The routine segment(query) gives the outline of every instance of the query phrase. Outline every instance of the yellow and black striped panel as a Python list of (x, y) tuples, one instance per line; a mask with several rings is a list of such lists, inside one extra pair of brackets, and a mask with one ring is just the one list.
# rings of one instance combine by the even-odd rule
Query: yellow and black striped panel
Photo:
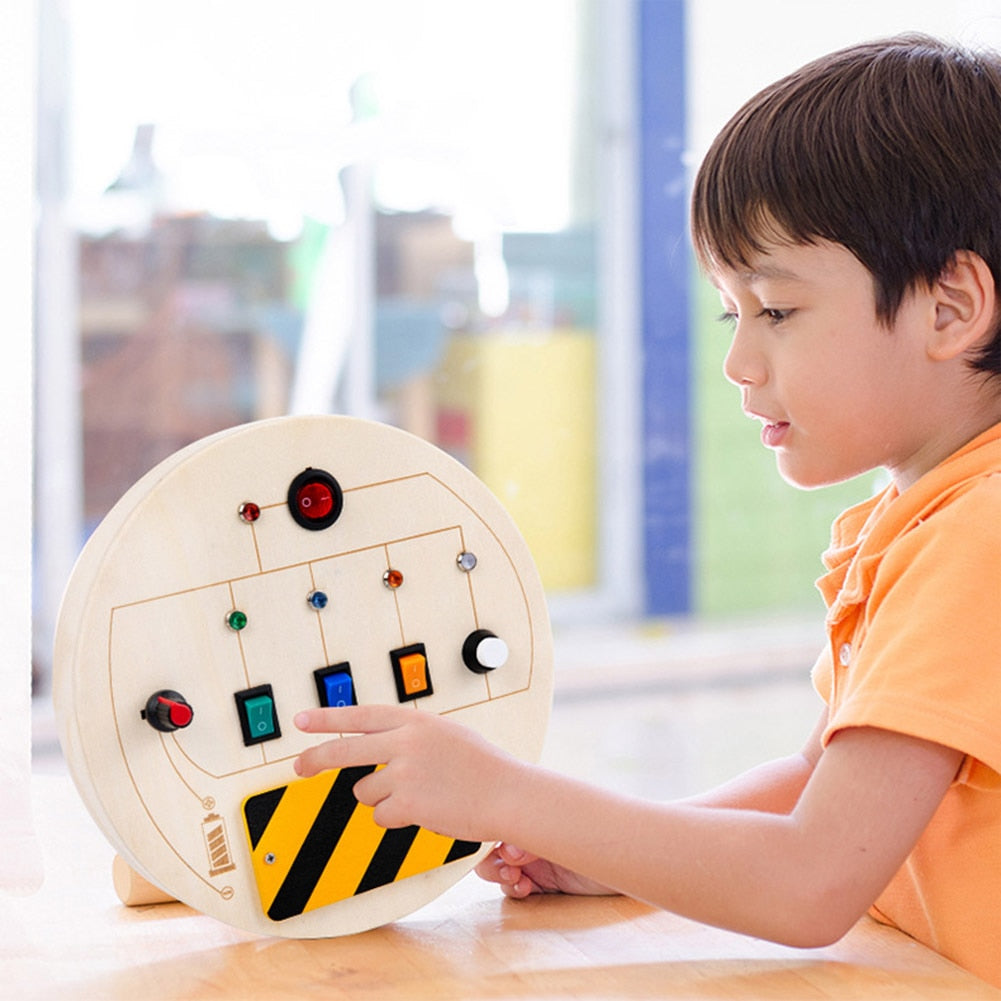
[(251, 851), (252, 865), (264, 912), (277, 922), (408, 877), (473, 854), (481, 847), (479, 843), (454, 840), (416, 826), (387, 830), (374, 823), (373, 809), (357, 802), (352, 791), (356, 781), (375, 770), (373, 766), (328, 771), (247, 797), (243, 804), (243, 815)]

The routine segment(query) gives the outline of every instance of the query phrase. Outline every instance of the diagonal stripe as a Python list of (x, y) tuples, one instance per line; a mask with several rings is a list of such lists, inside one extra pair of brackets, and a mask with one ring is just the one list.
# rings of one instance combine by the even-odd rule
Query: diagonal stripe
[(361, 871), (376, 851), (385, 830), (375, 824), (372, 818), (374, 808), (358, 803), (317, 883), (306, 907), (309, 910), (345, 899), (354, 894)]
[(244, 806), (244, 814), (249, 838), (252, 850), (256, 848), (263, 833), (273, 815), (287, 788), (282, 786), (254, 796), (247, 800)]
[(307, 834), (286, 877), (266, 913), (273, 920), (278, 921), (300, 914), (305, 910), (315, 887), (357, 803), (352, 792), (354, 784), (361, 778), (375, 769), (372, 765), (341, 770)]
[(451, 839), (422, 828), (420, 828), (408, 853), (395, 876), (397, 880), (440, 866), (444, 861), (454, 843)]
[(453, 844), (451, 849), (445, 859), (443, 865), (476, 853), (482, 847), (482, 843), (460, 840), (456, 840)]
[(369, 865), (357, 886), (355, 893), (359, 894), (379, 886), (393, 882), (420, 828), (412, 826), (403, 828), (386, 830)]

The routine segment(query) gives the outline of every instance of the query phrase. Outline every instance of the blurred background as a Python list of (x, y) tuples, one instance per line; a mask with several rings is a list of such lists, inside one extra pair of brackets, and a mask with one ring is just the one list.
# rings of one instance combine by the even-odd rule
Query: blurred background
[[(807, 673), (822, 637), (822, 604), (813, 587), (832, 517), (876, 487), (874, 476), (808, 494), (785, 485), (720, 371), (728, 340), (715, 294), (694, 269), (687, 240), (687, 198), (692, 172), (716, 130), (758, 88), (824, 51), (879, 35), (914, 29), (1001, 48), (1001, 17), (996, 0), (939, 3), (928, 0), (757, 0), (266, 0), (16, 0), (37, 20), (33, 61), (0, 65), (5, 87), (37, 84), (31, 229), (6, 235), (8, 255), (34, 254), (34, 426), (23, 426), (34, 454), (32, 597), (36, 745), (43, 754), (55, 746), (48, 720), (52, 635), (62, 590), (85, 538), (127, 488), (156, 463), (189, 442), (233, 424), (289, 413), (337, 412), (390, 421), (437, 444), (473, 468), (508, 508), (532, 548), (547, 591), (557, 640), (558, 699), (550, 755), (553, 763), (594, 775), (618, 766), (615, 780), (643, 792), (681, 793), (805, 737), (816, 711)], [(29, 358), (29, 330), (8, 328), (14, 360)]]

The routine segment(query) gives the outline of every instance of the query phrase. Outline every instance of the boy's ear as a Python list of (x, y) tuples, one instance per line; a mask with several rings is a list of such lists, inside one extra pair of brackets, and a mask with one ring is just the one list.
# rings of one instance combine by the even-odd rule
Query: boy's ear
[(991, 271), (983, 259), (973, 251), (961, 250), (939, 276), (932, 289), (935, 313), (928, 349), (930, 357), (936, 360), (948, 360), (965, 354), (974, 349), (994, 331), (997, 314), (997, 292)]

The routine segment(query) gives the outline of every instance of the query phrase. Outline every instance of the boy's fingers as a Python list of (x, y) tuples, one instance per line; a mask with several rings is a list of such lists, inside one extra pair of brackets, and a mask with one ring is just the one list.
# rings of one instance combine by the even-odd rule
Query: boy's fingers
[(519, 867), (508, 865), (496, 849), (478, 864), (475, 871), (479, 877), (487, 881), (497, 883), (506, 888), (512, 886), (520, 880), (522, 874)]
[(487, 881), (496, 882), (500, 882), (499, 869), (503, 863), (495, 849), (478, 863), (475, 869), (476, 874)]
[(360, 803), (372, 807), (376, 806), (389, 796), (392, 791), (392, 785), (385, 779), (385, 770), (376, 770), (355, 783), (353, 790), (355, 797)]
[(536, 884), (526, 876), (522, 876), (510, 889), (510, 896), (517, 899), (522, 899), (529, 896), (538, 890)]
[(380, 742), (370, 734), (358, 737), (345, 737), (318, 744), (304, 751), (294, 760), (293, 767), (297, 774), (303, 777), (309, 777), (325, 770), (385, 763), (386, 755), (380, 753)]
[(500, 859), (504, 862), (513, 865), (522, 866), (534, 861), (539, 857), (507, 843), (501, 843), (497, 849), (497, 853)]
[(382, 705), (365, 705), (333, 708), (314, 708), (301, 711), (294, 718), (295, 726), (304, 732), (327, 733), (370, 733), (394, 728), (410, 720), (413, 711), (400, 706)]

